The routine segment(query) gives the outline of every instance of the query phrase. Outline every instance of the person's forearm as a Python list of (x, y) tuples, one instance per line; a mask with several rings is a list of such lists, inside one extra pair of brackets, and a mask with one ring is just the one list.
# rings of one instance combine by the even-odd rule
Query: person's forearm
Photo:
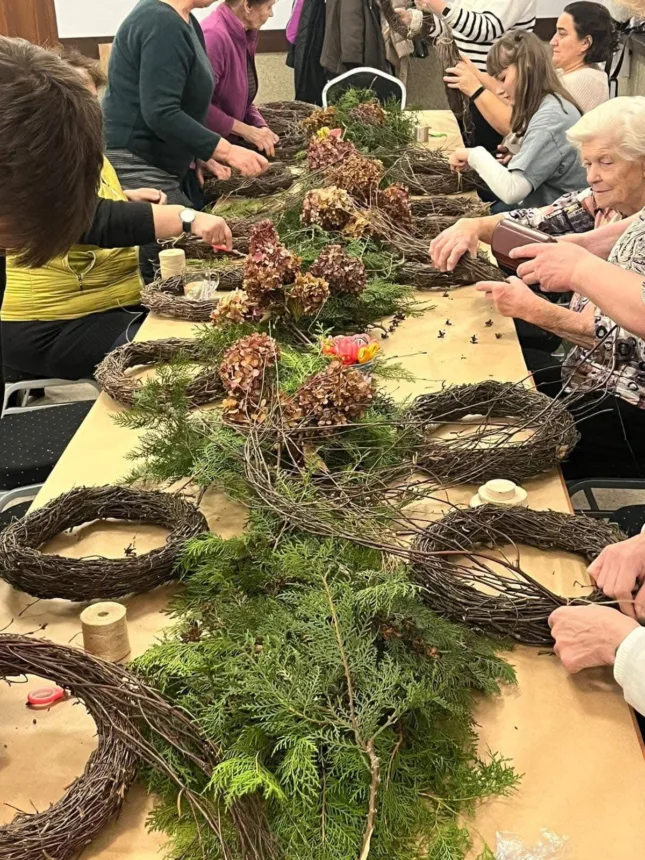
[(488, 152), (482, 146), (478, 146), (468, 151), (468, 159), (470, 165), (486, 183), (491, 191), (502, 201), (507, 204), (515, 204), (520, 202), (529, 195), (533, 187), (520, 170), (511, 171), (502, 165)]
[(499, 213), (501, 214), (487, 216), (474, 219), (477, 225), (477, 233), (480, 242), (490, 245), (492, 241), (493, 232), (498, 224), (507, 217), (507, 213)]
[(232, 128), (232, 132), (239, 137), (246, 138), (246, 136), (249, 132), (251, 130), (248, 124), (237, 120), (234, 120)]
[(581, 234), (568, 236), (567, 240), (583, 247), (591, 253), (600, 258), (607, 260), (614, 246), (618, 240), (635, 219), (640, 216), (640, 212), (621, 220)]
[(499, 133), (503, 135), (509, 134), (511, 130), (511, 120), (512, 108), (487, 88), (478, 97), (474, 103), (477, 108), (489, 124)]
[(590, 304), (583, 312), (579, 313), (541, 299), (540, 304), (526, 321), (555, 334), (560, 337), (577, 345), (586, 348), (593, 347), (595, 340), (595, 332), (593, 320), (593, 308)]
[(640, 713), (645, 715), (645, 628), (639, 628), (632, 631), (617, 649), (614, 670), (614, 676), (617, 682), (622, 686), (626, 701)]
[(181, 213), (186, 207), (178, 205), (169, 205), (161, 206), (152, 204), (155, 234), (156, 240), (162, 240), (176, 237), (181, 235), (183, 231)]
[(645, 320), (644, 277), (638, 273), (630, 272), (608, 262), (589, 255), (574, 270), (572, 289), (586, 297), (614, 322), (636, 336), (645, 338)]

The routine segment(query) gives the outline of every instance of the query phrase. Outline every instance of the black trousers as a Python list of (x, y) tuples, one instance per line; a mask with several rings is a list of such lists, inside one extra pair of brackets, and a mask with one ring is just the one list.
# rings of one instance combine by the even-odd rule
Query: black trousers
[(477, 108), (476, 104), (471, 102), (470, 111), (472, 123), (472, 128), (470, 129), (464, 127), (463, 121), (459, 120), (460, 131), (464, 140), (464, 145), (469, 147), (482, 146), (488, 151), (495, 155), (498, 145), (503, 141), (503, 136), (492, 127)]
[[(581, 439), (563, 466), (563, 473), (566, 480), (578, 480), (592, 478), (645, 478), (645, 411), (613, 394), (581, 394), (569, 408), (575, 419)], [(548, 352), (534, 349), (524, 349), (524, 357), (539, 390), (553, 398), (562, 392), (562, 368)]]
[(59, 378), (71, 380), (92, 378), (96, 367), (113, 348), (133, 339), (148, 312), (140, 307), (113, 309), (87, 315), (78, 319), (53, 321), (1, 322), (0, 329), (5, 376), (8, 381), (29, 378)]

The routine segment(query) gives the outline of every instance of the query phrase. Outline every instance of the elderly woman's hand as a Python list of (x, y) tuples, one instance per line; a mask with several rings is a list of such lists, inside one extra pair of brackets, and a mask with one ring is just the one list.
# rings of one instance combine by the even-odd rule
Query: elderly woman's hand
[(525, 320), (527, 322), (536, 322), (539, 316), (539, 312), (543, 309), (544, 300), (537, 296), (523, 281), (516, 277), (512, 277), (504, 282), (485, 281), (476, 284), (476, 290), (486, 293), (487, 297), (491, 299), (497, 311), (503, 316)]
[(279, 138), (267, 127), (256, 127), (248, 126), (248, 131), (244, 133), (244, 138), (262, 152), (271, 158), (275, 157), (275, 145), (279, 142)]
[(569, 673), (575, 673), (585, 669), (614, 664), (616, 651), (630, 633), (639, 627), (638, 622), (610, 607), (594, 605), (585, 606), (567, 606), (556, 609), (549, 617), (549, 623), (555, 643), (555, 652)]
[(547, 292), (568, 292), (575, 289), (576, 275), (579, 266), (589, 259), (589, 252), (575, 244), (567, 242), (544, 244), (533, 244), (514, 248), (510, 253), (511, 258), (518, 260), (523, 259), (528, 260), (519, 266), (517, 272), (518, 276), (528, 284), (539, 284), (542, 291)]
[(469, 162), (469, 154), (470, 150), (466, 148), (458, 148), (452, 152), (449, 158), (449, 163), (453, 172), (460, 172), (468, 168)]
[(623, 612), (632, 617), (645, 618), (645, 534), (640, 534), (634, 537), (606, 547), (588, 568), (588, 573), (602, 591), (608, 596), (618, 600)]
[(441, 271), (452, 272), (460, 259), (468, 252), (474, 258), (477, 254), (479, 239), (479, 219), (462, 218), (445, 230), (431, 242), (429, 252), (434, 266)]
[(482, 85), (475, 66), (470, 62), (468, 63), (462, 60), (455, 66), (446, 68), (443, 80), (449, 88), (459, 90), (470, 98)]

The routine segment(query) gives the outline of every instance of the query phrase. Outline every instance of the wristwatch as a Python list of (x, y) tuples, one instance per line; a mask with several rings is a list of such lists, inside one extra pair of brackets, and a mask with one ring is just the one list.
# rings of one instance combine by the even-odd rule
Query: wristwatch
[(188, 234), (192, 233), (192, 229), (195, 219), (196, 221), (197, 213), (193, 209), (187, 208), (180, 213), (180, 217), (182, 222), (182, 228), (183, 232)]

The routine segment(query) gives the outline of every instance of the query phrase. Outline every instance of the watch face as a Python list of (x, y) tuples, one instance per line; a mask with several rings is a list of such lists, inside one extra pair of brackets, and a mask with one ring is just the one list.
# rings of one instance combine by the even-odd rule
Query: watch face
[(196, 218), (197, 214), (194, 210), (190, 209), (184, 209), (180, 214), (181, 219), (184, 224), (192, 224)]

